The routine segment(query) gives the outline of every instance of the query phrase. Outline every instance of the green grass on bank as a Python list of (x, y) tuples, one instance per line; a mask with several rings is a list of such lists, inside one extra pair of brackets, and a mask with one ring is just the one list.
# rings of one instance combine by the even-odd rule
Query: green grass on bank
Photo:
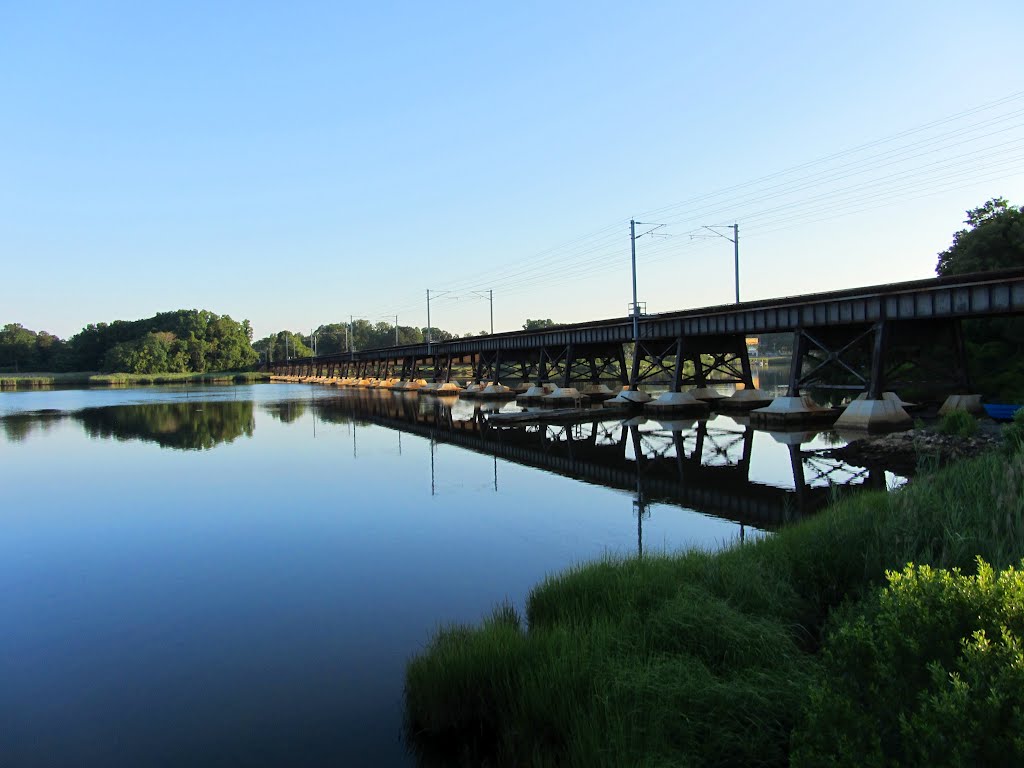
[[(901, 571), (908, 562), (975, 573), (979, 556), (999, 570), (1020, 561), (1024, 553), (1023, 457), (991, 454), (923, 476), (897, 493), (863, 492), (773, 536), (712, 554), (696, 551), (677, 555), (601, 561), (549, 578), (530, 594), (525, 620), (505, 605), (479, 627), (453, 626), (443, 629), (406, 670), (406, 727), (410, 742), (427, 765), (692, 766), (789, 765), (791, 739), (807, 746), (809, 692), (822, 688), (822, 642), (828, 647), (836, 619), (879, 591), (889, 570)], [(803, 749), (804, 765), (813, 765), (822, 752)]]
[(104, 374), (92, 372), (0, 374), (0, 389), (30, 389), (57, 386), (118, 386), (148, 384), (193, 383), (247, 383), (270, 380), (270, 374), (263, 372), (247, 372), (230, 371), (226, 372), (139, 374), (116, 373)]

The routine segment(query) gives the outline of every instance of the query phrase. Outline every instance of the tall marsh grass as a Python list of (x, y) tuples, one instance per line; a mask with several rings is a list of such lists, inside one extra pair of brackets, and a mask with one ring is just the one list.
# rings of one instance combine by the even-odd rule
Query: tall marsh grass
[(598, 561), (549, 578), (531, 592), (524, 619), (504, 605), (478, 627), (454, 626), (441, 630), (424, 652), (408, 663), (406, 680), (406, 728), (410, 743), (426, 765), (704, 766), (788, 764), (790, 737), (820, 666), (818, 653), (831, 611), (859, 599), (884, 584), (886, 570), (901, 569), (907, 562), (973, 571), (978, 556), (1000, 569), (1024, 557), (1024, 507), (1021, 490), (1024, 462), (1019, 453), (1010, 463), (994, 453), (923, 476), (896, 493), (868, 492), (840, 501), (819, 515), (756, 542), (714, 553), (692, 551), (676, 555)]
[(247, 383), (270, 380), (270, 374), (262, 372), (230, 372), (194, 373), (132, 374), (122, 373), (103, 374), (92, 372), (7, 374), (0, 374), (0, 389), (36, 389), (57, 386), (118, 386), (181, 383)]

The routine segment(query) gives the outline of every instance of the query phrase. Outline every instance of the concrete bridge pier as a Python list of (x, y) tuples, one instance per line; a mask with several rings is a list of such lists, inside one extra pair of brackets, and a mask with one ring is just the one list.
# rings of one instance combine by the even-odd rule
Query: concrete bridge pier
[(976, 416), (984, 414), (984, 409), (981, 402), (981, 394), (955, 394), (948, 396), (939, 410), (939, 415), (945, 415), (950, 412), (957, 410), (963, 410)]
[[(644, 410), (655, 414), (664, 413), (685, 413), (703, 415), (707, 414), (709, 410), (708, 403), (699, 398), (695, 391), (691, 392), (682, 392), (683, 372), (683, 367), (685, 360), (685, 341), (681, 336), (675, 340), (674, 361), (672, 368), (672, 383), (670, 389), (644, 405)], [(664, 366), (664, 356), (659, 362)]]

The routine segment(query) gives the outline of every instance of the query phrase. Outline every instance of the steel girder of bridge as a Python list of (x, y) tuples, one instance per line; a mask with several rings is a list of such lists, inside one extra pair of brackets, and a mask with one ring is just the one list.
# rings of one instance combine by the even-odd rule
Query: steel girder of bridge
[(1024, 269), (923, 280), (645, 316), (639, 320), (639, 338), (634, 341), (631, 317), (562, 326), (539, 331), (503, 333), (436, 343), (392, 347), (270, 363), (269, 369), (276, 373), (324, 377), (367, 376), (413, 378), (423, 372), (435, 380), (450, 380), (453, 366), (466, 366), (477, 381), (516, 379), (560, 382), (565, 387), (573, 382), (609, 380), (635, 385), (658, 378), (676, 389), (689, 384), (701, 386), (710, 381), (752, 384), (745, 340), (750, 335), (786, 332), (794, 334), (789, 392), (792, 396), (811, 386), (863, 390), (876, 399), (883, 390), (909, 381), (946, 382), (966, 391), (967, 383), (960, 329), (961, 320), (1024, 314)]

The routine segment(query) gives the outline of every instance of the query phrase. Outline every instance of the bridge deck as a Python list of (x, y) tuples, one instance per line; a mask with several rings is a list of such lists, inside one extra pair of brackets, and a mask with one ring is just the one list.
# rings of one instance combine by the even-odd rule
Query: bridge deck
[[(1024, 269), (928, 279), (717, 306), (642, 316), (638, 325), (641, 338), (645, 340), (786, 332), (799, 328), (864, 325), (882, 321), (920, 321), (974, 318), (1024, 313)], [(436, 343), (399, 346), (317, 356), (316, 362), (395, 359), (407, 357), (449, 356), (454, 357), (490, 352), (519, 352), (550, 346), (616, 344), (630, 343), (633, 337), (631, 317), (623, 317), (563, 325), (539, 331), (515, 331)], [(288, 360), (292, 364), (311, 363), (310, 357)]]

